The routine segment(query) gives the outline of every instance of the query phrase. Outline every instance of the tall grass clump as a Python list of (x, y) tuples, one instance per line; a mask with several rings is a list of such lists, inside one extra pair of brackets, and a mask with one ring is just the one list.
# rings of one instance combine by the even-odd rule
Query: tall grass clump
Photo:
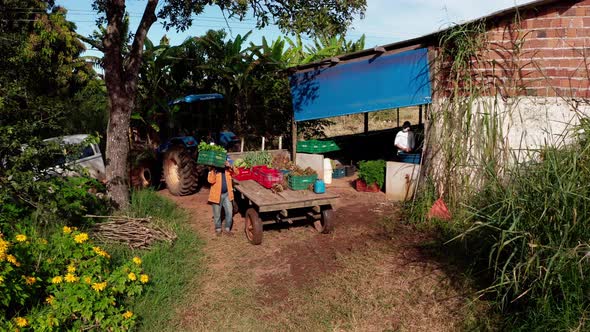
[(126, 248), (109, 248), (113, 255), (113, 259), (125, 260), (137, 255), (141, 256), (143, 269), (150, 277), (150, 287), (146, 287), (145, 292), (134, 300), (132, 304), (132, 310), (141, 318), (138, 322), (139, 331), (159, 331), (170, 330), (178, 308), (185, 303), (184, 295), (189, 293), (196, 286), (195, 282), (203, 271), (202, 258), (202, 242), (188, 224), (189, 215), (171, 201), (151, 190), (141, 190), (132, 193), (128, 215), (136, 217), (151, 217), (152, 221), (161, 226), (172, 230), (179, 236), (173, 244), (163, 243), (156, 245), (148, 251), (134, 252)]
[[(590, 184), (590, 143), (584, 139), (579, 139), (574, 143), (562, 148), (546, 148), (541, 151), (541, 157), (539, 161), (515, 165), (504, 178), (489, 182), (475, 199), (473, 208), (469, 208), (471, 227), (460, 236), (470, 243), (477, 243), (479, 248), (472, 248), (473, 258), (486, 262), (494, 281), (491, 287), (481, 291), (493, 295), (502, 310), (512, 313), (506, 321), (510, 329), (531, 330), (560, 330), (587, 329), (586, 318), (590, 304)], [(583, 130), (587, 133), (590, 127), (585, 123)]]

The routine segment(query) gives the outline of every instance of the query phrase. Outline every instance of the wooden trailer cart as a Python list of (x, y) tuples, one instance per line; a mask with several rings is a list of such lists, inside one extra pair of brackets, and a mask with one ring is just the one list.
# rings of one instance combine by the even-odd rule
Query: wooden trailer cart
[(334, 228), (334, 221), (332, 205), (339, 196), (331, 193), (316, 194), (308, 190), (301, 190), (297, 191), (287, 190), (277, 193), (265, 188), (255, 181), (251, 180), (241, 181), (234, 180), (234, 188), (237, 192), (235, 194), (240, 212), (244, 215), (246, 236), (250, 243), (257, 245), (261, 244), (263, 236), (263, 223), (270, 222), (286, 222), (291, 223), (295, 221), (308, 220), (313, 223), (315, 229), (321, 233), (329, 233)]

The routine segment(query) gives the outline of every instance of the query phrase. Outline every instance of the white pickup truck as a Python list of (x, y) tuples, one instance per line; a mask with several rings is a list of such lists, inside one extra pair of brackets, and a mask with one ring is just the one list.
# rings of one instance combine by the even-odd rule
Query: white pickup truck
[[(90, 144), (83, 147), (81, 153), (74, 157), (63, 160), (54, 166), (44, 171), (49, 174), (56, 174), (68, 176), (73, 176), (77, 173), (68, 170), (64, 170), (64, 166), (80, 166), (88, 171), (90, 176), (100, 181), (105, 181), (106, 177), (105, 166), (99, 146), (96, 144)], [(85, 134), (78, 134), (80, 135), (75, 135), (51, 138), (44, 140), (46, 142), (59, 142), (62, 146), (81, 144), (90, 136)]]

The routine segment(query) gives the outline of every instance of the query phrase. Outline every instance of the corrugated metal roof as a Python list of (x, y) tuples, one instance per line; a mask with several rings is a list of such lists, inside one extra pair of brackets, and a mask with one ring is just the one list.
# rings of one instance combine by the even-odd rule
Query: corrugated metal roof
[(444, 29), (425, 35), (418, 37), (363, 50), (325, 59), (311, 63), (297, 66), (289, 68), (290, 71), (298, 71), (330, 64), (334, 64), (345, 61), (394, 50), (420, 44), (426, 44), (442, 33), (457, 26), (465, 25), (480, 21), (487, 20), (493, 18), (499, 18), (511, 15), (517, 12), (557, 3), (577, 3), (584, 0), (537, 0), (524, 4), (497, 11), (491, 14), (478, 18)]

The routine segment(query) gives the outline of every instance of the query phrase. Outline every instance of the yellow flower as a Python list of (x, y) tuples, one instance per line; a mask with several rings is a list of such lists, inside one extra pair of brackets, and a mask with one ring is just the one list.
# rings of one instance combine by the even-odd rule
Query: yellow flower
[(70, 273), (74, 273), (76, 271), (76, 267), (74, 265), (70, 264), (67, 268), (67, 271)]
[(145, 283), (144, 284), (148, 282), (149, 280), (149, 278), (147, 274), (142, 274), (140, 277), (140, 279), (141, 283)]
[(10, 254), (6, 256), (6, 260), (11, 263), (17, 267), (21, 266), (20, 265), (20, 263), (19, 263), (14, 255), (10, 255)]
[(130, 311), (127, 311), (121, 315), (126, 319), (128, 319), (132, 317), (133, 315), (134, 314)]
[(63, 229), (63, 233), (65, 234), (69, 234), (73, 231), (72, 230), (70, 227), (66, 226), (64, 226)]
[(66, 274), (64, 279), (65, 279), (66, 282), (71, 283), (78, 281), (79, 278), (72, 274), (73, 273), (70, 273)]
[(1, 237), (0, 239), (0, 261), (3, 261), (6, 257), (6, 253), (8, 250), (9, 246), (9, 242), (4, 240)]
[(133, 262), (138, 265), (141, 265), (142, 262), (141, 258), (140, 258), (136, 256), (133, 258)]
[(103, 257), (110, 258), (110, 255), (105, 251), (99, 247), (93, 247), (93, 251), (98, 255)]
[(90, 284), (91, 282), (91, 278), (88, 276), (84, 277), (83, 279), (86, 284)]
[(104, 282), (100, 283), (93, 283), (92, 285), (92, 289), (93, 289), (98, 292), (99, 292), (105, 289), (107, 285), (107, 282)]
[(27, 319), (22, 317), (17, 317), (14, 319), (17, 326), (20, 327), (25, 327), (29, 324)]
[(135, 273), (132, 272), (128, 274), (128, 276), (129, 280), (134, 281), (138, 278), (136, 277)]
[(23, 234), (20, 234), (16, 235), (16, 240), (19, 242), (25, 242), (27, 240), (27, 236)]
[(0, 276), (0, 285), (2, 285), (4, 281), (4, 277), (2, 276)]
[(45, 245), (49, 244), (48, 243), (48, 241), (46, 239), (42, 238), (38, 240), (40, 244)]
[(35, 283), (37, 281), (36, 278), (31, 276), (32, 277), (23, 276), (23, 278), (24, 278), (27, 285), (31, 285)]
[(64, 279), (60, 276), (56, 276), (52, 278), (51, 282), (54, 284), (58, 284), (62, 282), (63, 280)]
[(45, 299), (45, 302), (51, 305), (52, 304), (54, 300), (54, 296), (52, 295), (51, 295)]
[(74, 239), (76, 243), (83, 243), (89, 239), (88, 234), (84, 233), (80, 233), (80, 234), (75, 235)]

